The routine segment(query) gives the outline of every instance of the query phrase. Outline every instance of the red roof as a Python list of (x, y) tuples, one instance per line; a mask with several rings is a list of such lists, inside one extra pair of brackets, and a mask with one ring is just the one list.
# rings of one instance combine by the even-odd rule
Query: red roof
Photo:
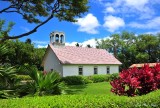
[(122, 64), (121, 62), (116, 59), (113, 55), (109, 53), (105, 50), (104, 49), (88, 48), (81, 47), (69, 46), (59, 47), (57, 48), (55, 47), (51, 44), (49, 44), (49, 45), (52, 50), (56, 55), (62, 64)]
[(159, 63), (142, 63), (140, 64), (133, 64), (128, 68), (138, 67), (139, 67), (139, 68), (144, 66), (146, 64), (150, 66), (148, 67), (153, 67), (157, 64)]

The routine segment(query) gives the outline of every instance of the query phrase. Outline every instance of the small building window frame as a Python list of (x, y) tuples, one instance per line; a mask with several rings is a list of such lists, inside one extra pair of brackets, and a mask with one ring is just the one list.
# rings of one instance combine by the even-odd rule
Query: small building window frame
[(83, 75), (83, 66), (79, 66), (78, 69), (78, 73), (79, 75)]
[(107, 66), (106, 69), (106, 73), (109, 74), (110, 74), (110, 66)]
[(94, 70), (93, 68), (94, 74), (98, 74), (98, 67), (96, 66), (94, 66)]

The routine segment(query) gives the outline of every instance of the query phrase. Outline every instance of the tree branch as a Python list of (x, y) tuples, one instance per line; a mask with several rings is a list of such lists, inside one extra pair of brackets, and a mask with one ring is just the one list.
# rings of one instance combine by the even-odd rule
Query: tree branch
[(45, 24), (50, 20), (53, 18), (55, 11), (56, 13), (58, 8), (59, 10), (59, 1), (57, 0), (57, 1), (54, 5), (54, 7), (52, 11), (50, 16), (44, 21), (38, 25), (28, 32), (15, 36), (5, 36), (0, 39), (0, 43), (2, 43), (7, 40), (10, 39), (14, 39), (21, 38), (25, 36), (27, 36), (37, 31), (38, 28)]
[(13, 8), (14, 8), (15, 5), (10, 5), (10, 6), (1, 10), (0, 9), (0, 13), (6, 12), (8, 9)]

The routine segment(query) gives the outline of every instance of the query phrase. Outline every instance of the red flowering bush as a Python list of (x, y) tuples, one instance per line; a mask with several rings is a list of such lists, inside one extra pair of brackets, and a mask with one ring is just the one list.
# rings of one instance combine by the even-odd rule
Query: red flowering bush
[(160, 64), (157, 63), (153, 68), (150, 68), (149, 65), (143, 65), (145, 66), (139, 69), (137, 68), (136, 67), (125, 70), (124, 70), (119, 74), (119, 78), (112, 81), (109, 83), (112, 85), (111, 92), (112, 92), (119, 95), (124, 95), (131, 96), (147, 94), (148, 93), (155, 90), (160, 89)]

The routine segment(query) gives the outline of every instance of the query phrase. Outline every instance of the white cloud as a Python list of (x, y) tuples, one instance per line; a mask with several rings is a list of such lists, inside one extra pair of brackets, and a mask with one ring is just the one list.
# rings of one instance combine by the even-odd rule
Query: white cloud
[(81, 43), (79, 43), (85, 47), (89, 44), (90, 46), (95, 48), (97, 44), (95, 39), (92, 39), (85, 41)]
[(23, 26), (19, 27), (26, 32), (29, 32), (31, 30), (28, 28)]
[(106, 13), (114, 13), (115, 11), (113, 7), (109, 6), (110, 7), (106, 7), (105, 12)]
[(146, 23), (142, 23), (132, 22), (128, 25), (131, 27), (133, 27), (143, 29), (159, 29), (160, 27), (160, 17), (154, 17), (156, 18), (146, 21)]
[(160, 30), (156, 30), (158, 31), (151, 31), (143, 33), (145, 34), (152, 34), (157, 35), (155, 34), (160, 33)]
[[(77, 43), (81, 46), (84, 47), (85, 47), (89, 44), (91, 47), (96, 48), (97, 42), (95, 39), (96, 38), (91, 38), (93, 39), (90, 39), (80, 43), (80, 42), (72, 42), (70, 43), (68, 42), (64, 45), (69, 46), (76, 46)], [(103, 39), (106, 39), (110, 37), (106, 37), (97, 39), (99, 41)]]
[(70, 42), (72, 43), (67, 42), (66, 41), (65, 46), (77, 46), (75, 45), (79, 42)]
[(87, 14), (84, 18), (78, 18), (77, 20), (79, 21), (73, 24), (75, 24), (80, 26), (78, 29), (78, 31), (85, 32), (91, 34), (98, 34), (98, 30), (97, 29), (100, 25), (97, 18), (92, 14), (91, 13)]
[(125, 25), (125, 23), (123, 19), (119, 17), (115, 17), (111, 15), (109, 16), (105, 16), (104, 19), (105, 23), (103, 25), (108, 31), (113, 32), (116, 30), (117, 30), (121, 27), (124, 27)]
[(133, 6), (133, 7), (138, 9), (142, 8), (146, 7), (144, 6), (150, 1), (148, 0), (124, 0), (124, 2), (125, 2), (127, 6)]
[(77, 43), (81, 46), (84, 47), (86, 47), (89, 43), (90, 46), (95, 48), (96, 47), (96, 43), (95, 39), (90, 39), (83, 42), (75, 42), (68, 43), (68, 42), (64, 44), (67, 46), (76, 46)]
[(38, 47), (36, 48), (47, 48), (47, 47), (49, 43), (49, 41), (43, 41), (35, 40), (34, 39), (33, 44), (36, 44), (34, 45)]
[(106, 12), (107, 8), (111, 7), (115, 10), (114, 13), (115, 14), (120, 14), (124, 16), (125, 17), (132, 14), (133, 17), (133, 13), (136, 18), (137, 19), (147, 19), (151, 18), (155, 15), (155, 11), (153, 6), (151, 6), (155, 4), (155, 1), (147, 0), (115, 0), (112, 2), (105, 2), (101, 5), (105, 6), (105, 10), (103, 10), (107, 13), (109, 13), (107, 10)]
[(47, 48), (48, 45), (37, 45), (37, 48)]
[(38, 44), (49, 44), (49, 41), (40, 41), (36, 40), (34, 41), (33, 42), (33, 43)]

